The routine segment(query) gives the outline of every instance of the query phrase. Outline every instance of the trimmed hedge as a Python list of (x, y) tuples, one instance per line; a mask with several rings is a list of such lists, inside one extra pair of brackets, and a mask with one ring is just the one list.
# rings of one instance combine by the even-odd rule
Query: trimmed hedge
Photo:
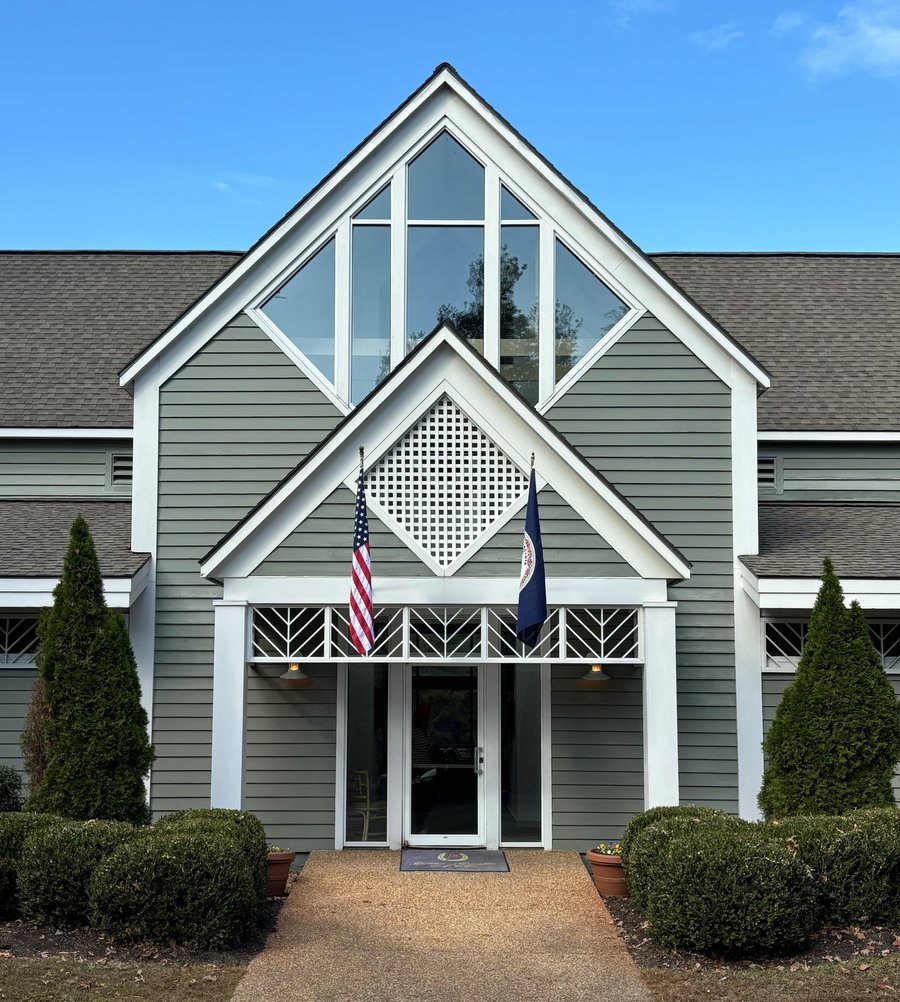
[(864, 924), (900, 921), (900, 812), (892, 808), (859, 809), (843, 816), (816, 816), (788, 818), (771, 826), (778, 837), (792, 844), (820, 882), (824, 912), (829, 922)]
[[(662, 848), (660, 861), (654, 866), (647, 907), (648, 931), (655, 941), (670, 948), (731, 956), (790, 951), (803, 945), (820, 925), (821, 912), (819, 884), (794, 847), (764, 825), (726, 824), (678, 820), (671, 823), (677, 831)], [(646, 829), (642, 843), (661, 827), (657, 825)]]
[(267, 866), (266, 862), (267, 840), (264, 826), (254, 814), (237, 810), (211, 808), (180, 811), (166, 816), (156, 824), (159, 830), (176, 830), (190, 832), (205, 832), (220, 833), (234, 840), (244, 855), (250, 867), (260, 905), (266, 898)]
[(23, 803), (22, 790), (22, 779), (17, 770), (4, 764), (0, 764), (0, 813), (20, 811)]
[(699, 825), (732, 826), (746, 823), (723, 812), (707, 807), (686, 806), (655, 807), (632, 818), (625, 830), (622, 841), (622, 857), (631, 896), (640, 909), (646, 909), (655, 877), (656, 868), (661, 864), (666, 847), (671, 839), (687, 828)]
[(22, 917), (46, 924), (77, 925), (89, 922), (88, 896), (90, 880), (96, 868), (115, 848), (138, 834), (139, 830), (124, 822), (91, 821), (83, 822), (65, 821), (59, 824), (34, 830), (25, 840), (21, 850), (18, 872), (18, 891)]
[(118, 847), (96, 869), (90, 883), (91, 913), (94, 925), (122, 939), (174, 942), (197, 948), (224, 948), (253, 932), (259, 918), (259, 897), (250, 866), (233, 835), (216, 830), (173, 824), (150, 830)]
[(15, 914), (18, 909), (17, 876), (23, 844), (31, 833), (45, 827), (61, 824), (62, 819), (54, 815), (26, 812), (9, 812), (0, 814), (0, 913)]

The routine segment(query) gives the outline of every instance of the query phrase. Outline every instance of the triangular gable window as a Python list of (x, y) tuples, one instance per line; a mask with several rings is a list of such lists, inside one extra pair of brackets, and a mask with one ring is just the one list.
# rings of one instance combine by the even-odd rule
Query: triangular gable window
[(291, 344), (313, 379), (346, 409), (357, 404), (378, 385), (415, 345), (441, 323), (449, 324), (480, 353), (533, 405), (543, 407), (596, 355), (600, 345), (625, 328), (642, 312), (639, 306), (577, 246), (484, 155), (444, 128), (400, 162), (375, 190), (364, 193), (340, 222), (333, 236), (257, 306), (257, 316), (274, 339)]

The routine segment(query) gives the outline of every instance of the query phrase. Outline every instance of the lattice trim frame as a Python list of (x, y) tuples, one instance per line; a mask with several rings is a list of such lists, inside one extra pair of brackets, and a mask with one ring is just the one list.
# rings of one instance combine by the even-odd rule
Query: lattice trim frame
[(418, 418), (366, 471), (367, 502), (372, 512), (438, 576), (451, 576), (527, 503), (528, 475), (493, 439), (470, 414), (445, 392), (441, 393)]
[(0, 666), (13, 666), (26, 667), (34, 664), (38, 645), (37, 629), (38, 619), (37, 615), (0, 614)]
[[(809, 626), (809, 620), (763, 619), (761, 623), (762, 635), (762, 671), (769, 673), (792, 673), (796, 671), (803, 653)], [(890, 674), (900, 674), (900, 620), (869, 620), (868, 624), (871, 639), (880, 656), (886, 672)]]
[(516, 611), (515, 607), (461, 606), (432, 607), (414, 606), (376, 608), (374, 649), (366, 658), (361, 657), (348, 640), (348, 612), (345, 606), (252, 607), (248, 659), (251, 664), (279, 663), (292, 660), (328, 663), (374, 660), (414, 663), (569, 663), (642, 664), (642, 617), (637, 607), (558, 607), (550, 609), (538, 646), (528, 652), (515, 637)]

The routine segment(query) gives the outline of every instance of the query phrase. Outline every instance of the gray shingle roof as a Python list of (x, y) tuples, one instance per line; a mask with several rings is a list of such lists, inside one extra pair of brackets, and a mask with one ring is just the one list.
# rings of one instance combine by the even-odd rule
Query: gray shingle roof
[(900, 397), (895, 390), (900, 364), (900, 254), (662, 254), (651, 258), (773, 374), (772, 386), (759, 398), (759, 430), (827, 431), (900, 431)]
[(843, 578), (900, 578), (900, 503), (784, 503), (760, 503), (759, 513), (760, 555), (741, 557), (742, 562), (759, 577), (820, 577), (824, 557), (831, 556), (838, 575)]
[(118, 386), (118, 369), (164, 329), (237, 260), (241, 255), (217, 252), (0, 252), (0, 415), (0, 427), (132, 427), (132, 398)]
[(103, 577), (132, 577), (150, 559), (148, 554), (130, 551), (131, 525), (131, 501), (55, 500), (1, 500), (0, 505), (0, 577), (57, 577), (61, 574), (72, 522), (81, 513), (87, 521), (95, 543)]

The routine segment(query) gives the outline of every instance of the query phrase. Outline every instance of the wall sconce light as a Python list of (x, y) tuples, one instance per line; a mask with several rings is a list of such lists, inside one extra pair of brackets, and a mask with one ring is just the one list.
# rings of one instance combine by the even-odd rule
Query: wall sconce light
[(610, 677), (604, 673), (601, 665), (597, 664), (590, 666), (587, 672), (581, 677), (585, 680), (600, 682), (610, 680)]
[(310, 677), (303, 671), (298, 663), (289, 663), (287, 670), (279, 677), (282, 679), (292, 681), (306, 680)]

